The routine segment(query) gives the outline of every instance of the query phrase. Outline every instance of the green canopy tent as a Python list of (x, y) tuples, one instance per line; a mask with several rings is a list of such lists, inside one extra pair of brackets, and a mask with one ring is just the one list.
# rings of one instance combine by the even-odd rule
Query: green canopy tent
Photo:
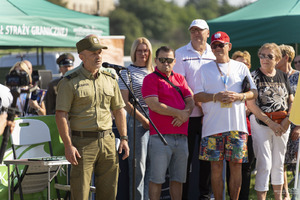
[(230, 36), (231, 42), (233, 45), (232, 53), (236, 50), (248, 50), (252, 56), (252, 63), (254, 68), (259, 66), (257, 55), (257, 52), (260, 46), (268, 42), (274, 42), (278, 44), (288, 44), (294, 46), (295, 50), (299, 50), (296, 44), (300, 42), (300, 0), (258, 0), (250, 5), (224, 16), (208, 21), (211, 35), (212, 34), (217, 31), (224, 31)]
[(85, 14), (67, 9), (63, 7), (53, 4), (45, 0), (0, 0), (0, 47), (70, 47), (75, 47), (76, 42), (81, 38), (92, 33), (102, 36), (109, 36), (109, 19), (106, 17), (102, 17)]

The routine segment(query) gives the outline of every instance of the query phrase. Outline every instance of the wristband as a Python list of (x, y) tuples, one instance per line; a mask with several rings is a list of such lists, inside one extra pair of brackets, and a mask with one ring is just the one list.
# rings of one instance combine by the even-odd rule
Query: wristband
[(128, 141), (128, 136), (120, 136), (120, 140), (124, 140)]

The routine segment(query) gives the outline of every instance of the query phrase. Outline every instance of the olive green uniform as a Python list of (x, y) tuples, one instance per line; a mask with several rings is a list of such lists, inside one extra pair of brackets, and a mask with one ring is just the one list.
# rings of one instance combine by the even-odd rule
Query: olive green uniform
[[(112, 74), (106, 71), (99, 70), (96, 78), (81, 65), (74, 72), (64, 77), (58, 84), (58, 92), (56, 102), (56, 110), (68, 112), (72, 134), (76, 131), (82, 133), (83, 131), (85, 135), (76, 136), (72, 135), (72, 143), (77, 149), (82, 157), (78, 161), (78, 165), (73, 165), (71, 171), (70, 179), (71, 183), (71, 191), (72, 199), (84, 200), (88, 199), (89, 191), (89, 187), (93, 170), (96, 177), (96, 199), (111, 200), (115, 199), (117, 191), (117, 184), (119, 169), (117, 152), (115, 148), (115, 137), (111, 130), (112, 126), (112, 122), (111, 111), (125, 107), (117, 82)], [(99, 131), (100, 135), (96, 137), (90, 137), (85, 134), (88, 132), (94, 132)]]

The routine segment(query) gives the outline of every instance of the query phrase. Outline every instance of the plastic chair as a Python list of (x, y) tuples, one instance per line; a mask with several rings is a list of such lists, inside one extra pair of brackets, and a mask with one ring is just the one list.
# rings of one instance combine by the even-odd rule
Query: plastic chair
[[(34, 119), (19, 119), (15, 121), (15, 127), (11, 137), (12, 148), (15, 160), (10, 161), (5, 159), (4, 163), (8, 166), (8, 174), (11, 178), (11, 185), (9, 182), (9, 200), (14, 193), (19, 194), (21, 199), (23, 199), (23, 194), (28, 194), (40, 192), (44, 190), (48, 187), (48, 199), (50, 199), (50, 183), (54, 177), (56, 183), (57, 183), (56, 176), (63, 163), (63, 165), (68, 164), (67, 160), (62, 160), (57, 157), (53, 157), (50, 131), (47, 125), (42, 121)], [(10, 164), (14, 164), (15, 166), (13, 173), (9, 174)], [(25, 165), (21, 174), (18, 168), (18, 165)], [(44, 150), (48, 143), (49, 154)], [(59, 190), (56, 190), (58, 198), (60, 199)], [(35, 146), (33, 149), (31, 145)], [(29, 164), (28, 161), (32, 161)]]

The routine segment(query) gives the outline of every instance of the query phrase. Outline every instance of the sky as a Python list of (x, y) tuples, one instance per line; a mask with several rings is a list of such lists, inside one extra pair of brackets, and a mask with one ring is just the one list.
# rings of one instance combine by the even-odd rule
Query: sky
[[(243, 4), (253, 2), (257, 0), (228, 0), (228, 3), (232, 5), (238, 6), (243, 5)], [(175, 2), (179, 3), (177, 4), (181, 6), (185, 4), (184, 3), (187, 1), (185, 0), (175, 0)]]

